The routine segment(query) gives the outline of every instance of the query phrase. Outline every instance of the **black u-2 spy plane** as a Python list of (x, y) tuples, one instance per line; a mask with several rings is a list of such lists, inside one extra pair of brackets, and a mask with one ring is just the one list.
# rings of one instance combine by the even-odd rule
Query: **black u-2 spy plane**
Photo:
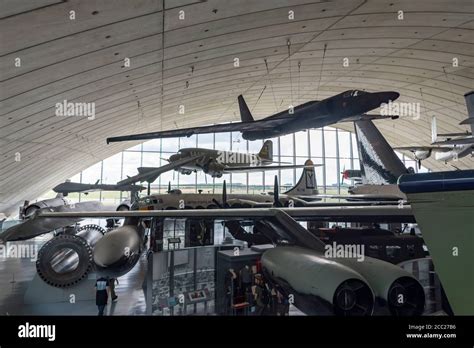
[(146, 140), (159, 138), (188, 137), (197, 134), (228, 132), (241, 132), (244, 139), (248, 140), (267, 139), (313, 128), (319, 128), (341, 122), (369, 119), (397, 118), (397, 116), (367, 115), (365, 113), (378, 108), (384, 103), (395, 100), (399, 97), (399, 93), (391, 91), (373, 93), (357, 90), (350, 90), (320, 101), (313, 100), (277, 113), (260, 120), (255, 120), (250, 111), (242, 95), (238, 95), (238, 100), (241, 118), (241, 122), (228, 123), (197, 127), (112, 137), (107, 138), (107, 143), (137, 140)]

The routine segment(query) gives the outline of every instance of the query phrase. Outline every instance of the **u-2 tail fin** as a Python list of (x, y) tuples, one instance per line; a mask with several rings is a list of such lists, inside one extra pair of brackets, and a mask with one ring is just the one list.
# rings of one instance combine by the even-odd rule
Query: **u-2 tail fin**
[(303, 169), (302, 174), (299, 180), (294, 187), (284, 193), (284, 194), (296, 196), (308, 196), (317, 195), (318, 193), (316, 178), (316, 174), (314, 169), (314, 165), (312, 161), (308, 159), (305, 163), (305, 167)]
[(362, 184), (369, 184), (378, 185), (387, 184), (396, 184), (399, 176), (409, 172), (391, 147), (381, 133), (370, 120), (363, 120), (354, 122), (358, 145), (359, 157), (361, 170)]
[(242, 95), (239, 95), (238, 98), (239, 107), (240, 111), (241, 119), (242, 122), (252, 122), (255, 120), (254, 119)]

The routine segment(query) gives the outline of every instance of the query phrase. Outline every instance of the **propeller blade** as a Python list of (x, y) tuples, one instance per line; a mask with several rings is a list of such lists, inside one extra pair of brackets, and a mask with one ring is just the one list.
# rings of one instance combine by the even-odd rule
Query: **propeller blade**
[(227, 204), (227, 194), (226, 185), (226, 181), (224, 180), (223, 184), (222, 201), (222, 205), (224, 208), (228, 207)]
[(279, 176), (275, 175), (274, 180), (273, 198), (273, 206), (276, 207), (281, 207), (281, 203), (279, 199), (279, 190), (278, 177)]

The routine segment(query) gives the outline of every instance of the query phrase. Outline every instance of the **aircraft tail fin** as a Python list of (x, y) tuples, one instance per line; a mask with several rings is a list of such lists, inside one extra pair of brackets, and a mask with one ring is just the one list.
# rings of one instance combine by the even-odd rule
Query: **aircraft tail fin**
[(252, 122), (255, 120), (254, 119), (242, 95), (239, 95), (238, 98), (239, 107), (240, 111), (241, 119), (242, 122)]
[(303, 168), (302, 174), (296, 185), (289, 190), (284, 193), (288, 195), (299, 196), (308, 196), (317, 195), (318, 193), (316, 178), (316, 175), (313, 162), (308, 159), (304, 164), (307, 166)]
[(474, 91), (470, 91), (464, 95), (467, 109), (468, 113), (468, 120), (464, 120), (464, 124), (468, 123), (471, 127), (471, 133), (474, 134)]
[(361, 170), (362, 184), (369, 184), (378, 185), (387, 184), (396, 184), (399, 176), (409, 172), (378, 129), (371, 120), (355, 121), (354, 123), (358, 145), (359, 157)]
[(273, 161), (273, 142), (270, 140), (266, 140), (258, 154), (259, 158), (263, 160), (272, 161)]

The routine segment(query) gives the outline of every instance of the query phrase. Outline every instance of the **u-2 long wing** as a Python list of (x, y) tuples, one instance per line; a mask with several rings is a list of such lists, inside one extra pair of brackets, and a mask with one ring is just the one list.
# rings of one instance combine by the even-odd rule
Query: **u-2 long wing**
[(223, 170), (225, 173), (240, 172), (258, 172), (270, 170), (282, 170), (286, 169), (305, 168), (313, 167), (318, 166), (322, 166), (322, 164), (310, 165), (300, 164), (296, 164), (298, 165), (277, 165), (269, 166), (271, 165), (265, 166), (236, 166), (228, 167)]
[(220, 124), (198, 127), (194, 127), (181, 129), (161, 131), (130, 135), (111, 137), (107, 138), (107, 143), (140, 140), (147, 140), (161, 138), (189, 137), (195, 134), (218, 133), (224, 132), (247, 131), (251, 131), (266, 130), (283, 125), (293, 116), (291, 115), (286, 116), (281, 116), (277, 118), (270, 118), (249, 122), (237, 122)]

